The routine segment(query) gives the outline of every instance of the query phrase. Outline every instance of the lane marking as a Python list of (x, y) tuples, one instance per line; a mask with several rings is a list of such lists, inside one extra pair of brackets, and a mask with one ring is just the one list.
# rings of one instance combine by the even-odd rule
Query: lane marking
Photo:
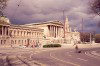
[(76, 58), (83, 61), (89, 61), (87, 60), (80, 58)]
[(59, 59), (53, 56), (52, 57), (52, 53), (50, 53), (50, 57), (51, 57), (55, 59), (64, 63), (69, 64), (76, 66), (80, 66), (81, 65), (70, 62)]
[[(37, 61), (33, 61), (34, 63), (39, 64), (41, 65), (39, 66), (46, 66), (46, 64), (41, 63)], [(33, 55), (33, 54), (31, 54), (30, 57), (31, 60)]]

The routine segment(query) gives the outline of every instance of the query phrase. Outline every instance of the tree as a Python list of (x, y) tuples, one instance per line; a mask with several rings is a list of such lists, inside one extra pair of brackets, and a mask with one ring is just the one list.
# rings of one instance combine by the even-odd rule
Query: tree
[[(89, 3), (90, 7), (90, 11), (89, 12), (100, 16), (100, 0), (91, 0), (90, 5)], [(99, 21), (97, 26), (100, 27), (100, 21)]]
[(90, 8), (91, 12), (100, 16), (100, 0), (94, 0), (90, 2)]
[[(90, 33), (83, 32), (85, 33), (80, 33), (80, 38), (82, 42), (90, 42)], [(91, 40), (93, 40), (94, 36), (93, 32), (91, 35)]]
[(4, 16), (4, 9), (5, 9), (7, 5), (7, 1), (9, 0), (0, 0), (0, 16)]
[(95, 38), (96, 43), (100, 43), (100, 34), (97, 34), (96, 33)]

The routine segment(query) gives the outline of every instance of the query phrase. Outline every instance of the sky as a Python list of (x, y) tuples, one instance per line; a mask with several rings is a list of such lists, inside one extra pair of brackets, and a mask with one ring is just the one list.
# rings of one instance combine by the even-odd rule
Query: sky
[(93, 32), (95, 31), (96, 33), (100, 33), (100, 27), (96, 26), (98, 25), (98, 22), (100, 22), (100, 16), (99, 16), (92, 14), (89, 13), (89, 0), (9, 0), (7, 4), (8, 4), (7, 8), (5, 10), (5, 14), (10, 20), (12, 24), (25, 24), (38, 22), (51, 21), (55, 20), (59, 20), (63, 22), (63, 10), (64, 12), (64, 16), (68, 17), (69, 21), (70, 26), (71, 24), (72, 29), (75, 28), (79, 31), (81, 31), (82, 30), (82, 26), (81, 26), (83, 23), (83, 29), (86, 32)]

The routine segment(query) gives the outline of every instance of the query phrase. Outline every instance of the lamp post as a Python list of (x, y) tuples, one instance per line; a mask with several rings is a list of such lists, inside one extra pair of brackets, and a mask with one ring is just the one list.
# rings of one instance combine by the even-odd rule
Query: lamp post
[(91, 31), (90, 34), (90, 45), (92, 42), (91, 35)]

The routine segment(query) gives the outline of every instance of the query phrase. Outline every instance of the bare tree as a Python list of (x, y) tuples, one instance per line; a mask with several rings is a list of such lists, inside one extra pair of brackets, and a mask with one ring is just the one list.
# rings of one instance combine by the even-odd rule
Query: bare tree
[[(90, 0), (89, 7), (90, 5), (90, 10), (89, 8), (90, 11), (89, 12), (100, 16), (100, 0)], [(99, 21), (97, 26), (100, 27), (100, 21)]]
[(5, 9), (7, 5), (7, 1), (9, 0), (0, 0), (0, 16), (4, 16), (4, 9)]
[(90, 8), (91, 12), (100, 16), (100, 0), (92, 0), (90, 3)]

